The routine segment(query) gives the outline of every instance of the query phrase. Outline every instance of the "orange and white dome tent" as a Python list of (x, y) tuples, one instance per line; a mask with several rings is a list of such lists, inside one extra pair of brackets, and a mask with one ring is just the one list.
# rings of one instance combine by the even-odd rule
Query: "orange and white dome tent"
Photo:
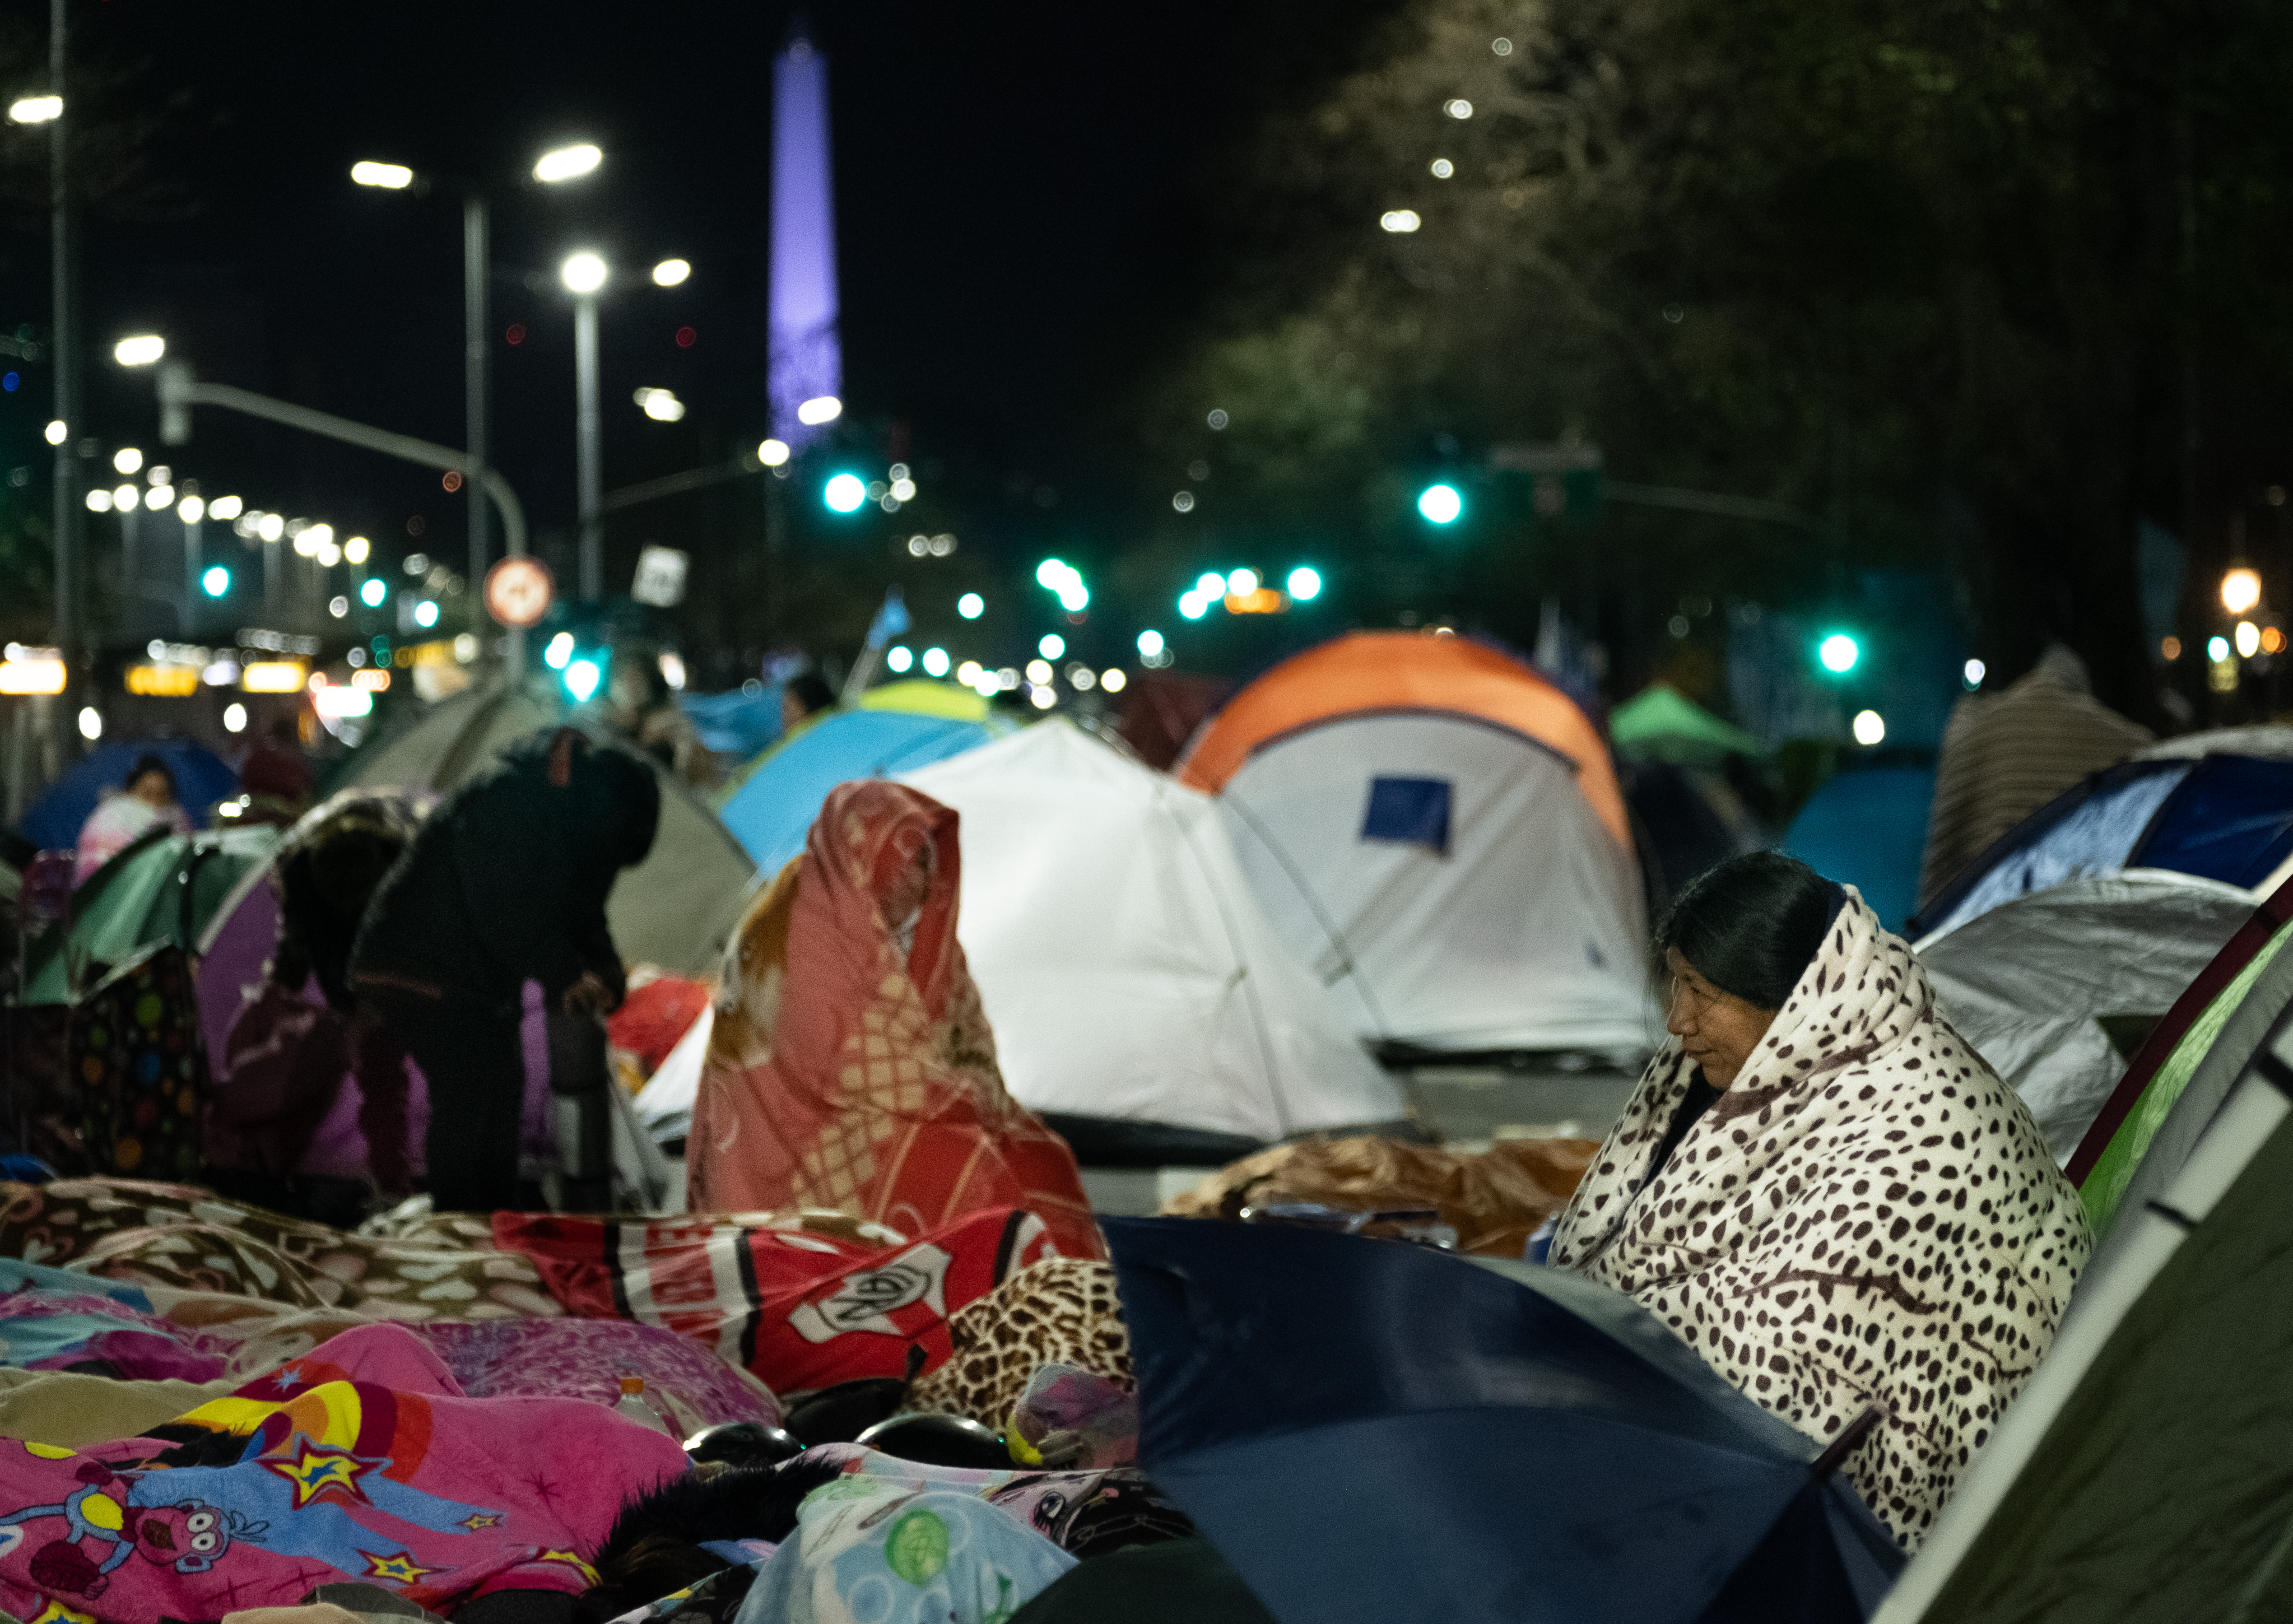
[(1461, 637), (1357, 631), (1284, 661), (1243, 689), (1198, 732), (1174, 770), (1182, 783), (1217, 795), (1242, 865), (1277, 932), (1332, 990), (1365, 1037), (1452, 1054), (1508, 1050), (1644, 1052), (1661, 1026), (1649, 993), (1644, 897), (1625, 804), (1605, 743), (1578, 706), (1525, 664)]

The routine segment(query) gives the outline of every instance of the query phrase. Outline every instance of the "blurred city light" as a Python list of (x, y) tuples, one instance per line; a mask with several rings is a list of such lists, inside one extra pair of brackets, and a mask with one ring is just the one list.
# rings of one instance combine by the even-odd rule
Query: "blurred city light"
[(185, 524), (198, 524), (204, 518), (206, 509), (202, 499), (195, 495), (184, 496), (177, 505), (177, 516)]
[(656, 663), (664, 681), (672, 690), (681, 691), (686, 686), (687, 672), (681, 656), (675, 652), (664, 651), (658, 655)]
[(1319, 572), (1309, 566), (1299, 566), (1292, 571), (1286, 579), (1286, 589), (1291, 597), (1300, 602), (1312, 600), (1321, 593), (1324, 582)]
[(1835, 674), (1843, 674), (1852, 670), (1860, 659), (1860, 646), (1854, 637), (1843, 632), (1835, 632), (1823, 638), (1818, 648), (1819, 662), (1825, 670)]
[(563, 670), (569, 665), (574, 648), (574, 640), (571, 633), (560, 631), (552, 637), (544, 649), (544, 662), (552, 669)]
[(777, 439), (768, 438), (760, 443), (757, 453), (760, 462), (768, 468), (783, 466), (789, 459), (791, 451), (786, 443)]
[(921, 657), (921, 667), (926, 674), (934, 678), (944, 678), (951, 669), (951, 657), (944, 648), (935, 646), (926, 650)]
[(85, 502), (90, 511), (102, 513), (110, 511), (113, 506), (112, 493), (109, 489), (90, 489), (85, 494)]
[(83, 707), (78, 715), (77, 721), (78, 730), (84, 738), (92, 743), (101, 738), (103, 731), (103, 719), (100, 712), (93, 707)]
[(2243, 658), (2251, 658), (2259, 651), (2260, 635), (2258, 627), (2249, 621), (2240, 621), (2233, 629), (2233, 642), (2238, 654)]
[(345, 617), (349, 613), (350, 602), (346, 596), (338, 595), (329, 599), (328, 607), (330, 615), (337, 619)]
[(235, 495), (228, 495), (216, 499), (209, 504), (207, 511), (209, 516), (218, 521), (232, 521), (239, 517), (244, 510), (242, 499)]
[(1236, 597), (1246, 597), (1257, 591), (1260, 584), (1260, 578), (1255, 570), (1244, 567), (1231, 571), (1226, 578), (1224, 584), (1227, 592)]
[(1454, 176), (1454, 169), (1452, 161), (1445, 158), (1437, 158), (1430, 164), (1430, 171), (1437, 178), (1445, 179)]
[(866, 483), (857, 476), (847, 472), (835, 475), (827, 481), (822, 491), (822, 498), (827, 507), (837, 513), (848, 514), (859, 509), (867, 500)]
[(131, 446), (122, 448), (116, 452), (112, 460), (116, 471), (124, 475), (133, 475), (142, 468), (143, 462), (142, 455), (139, 449)]
[(165, 353), (166, 345), (163, 337), (156, 335), (138, 335), (121, 339), (115, 345), (114, 354), (117, 364), (130, 367), (151, 364), (160, 360)]
[(1039, 653), (1045, 660), (1055, 660), (1064, 655), (1066, 646), (1063, 637), (1057, 633), (1045, 635), (1038, 643)]
[(10, 105), (9, 113), (10, 121), (19, 124), (29, 124), (51, 121), (61, 118), (64, 106), (63, 98), (52, 94), (18, 98)]
[(69, 434), (68, 425), (61, 419), (49, 421), (44, 432), (45, 440), (52, 446), (61, 445)]
[(967, 620), (976, 620), (984, 613), (984, 602), (981, 594), (975, 592), (969, 592), (962, 595), (958, 600), (957, 610), (960, 616)]
[(1190, 590), (1178, 599), (1177, 606), (1182, 616), (1190, 621), (1201, 620), (1207, 612), (1210, 601), (1203, 597), (1198, 591)]
[(1127, 685), (1126, 674), (1119, 668), (1110, 668), (1100, 674), (1099, 680), (1101, 687), (1109, 694), (1121, 693)]
[(52, 694), (62, 693), (68, 683), (68, 669), (59, 650), (9, 644), (4, 661), (0, 661), (0, 694), (13, 695)]
[(2224, 609), (2232, 614), (2245, 614), (2257, 605), (2262, 597), (2262, 581), (2257, 571), (2248, 567), (2240, 566), (2230, 570), (2223, 576), (2220, 588), (2220, 598)]
[(1158, 630), (1148, 629), (1140, 632), (1136, 641), (1136, 646), (1141, 657), (1151, 661), (1162, 654), (1165, 646), (1165, 639)]
[(411, 184), (415, 178), (414, 171), (407, 166), (377, 161), (360, 161), (352, 165), (350, 174), (354, 184), (393, 190), (404, 189)]
[(681, 285), (689, 279), (692, 270), (689, 262), (680, 258), (668, 258), (659, 263), (652, 268), (652, 278), (656, 284), (665, 288)]
[(1056, 594), (1065, 610), (1071, 613), (1080, 613), (1089, 605), (1090, 593), (1080, 572), (1058, 558), (1045, 559), (1038, 567), (1035, 576), (1038, 584)]
[(172, 506), (174, 500), (174, 492), (172, 485), (158, 484), (149, 488), (143, 494), (143, 504), (147, 509), (155, 512)]
[(1454, 118), (1461, 120), (1470, 119), (1473, 115), (1474, 110), (1471, 102), (1462, 98), (1454, 98), (1444, 102), (1444, 111)]
[(608, 268), (603, 257), (593, 251), (584, 250), (570, 255), (561, 264), (561, 280), (569, 290), (579, 296), (593, 295), (601, 289), (608, 279)]
[(362, 565), (368, 561), (370, 552), (370, 545), (366, 538), (360, 536), (353, 536), (344, 544), (343, 556), (352, 565)]
[(1445, 483), (1437, 483), (1426, 488), (1418, 498), (1417, 508), (1422, 516), (1430, 523), (1446, 525), (1454, 522), (1462, 515), (1463, 504), (1461, 493), (1453, 486)]
[(113, 489), (111, 493), (112, 504), (116, 509), (123, 511), (133, 511), (140, 505), (141, 494), (137, 488), (131, 483), (124, 483)]
[(797, 414), (799, 421), (807, 426), (819, 426), (833, 421), (842, 415), (843, 408), (839, 399), (833, 396), (821, 396), (806, 401), (799, 404)]
[(1033, 685), (1045, 685), (1050, 682), (1054, 674), (1051, 667), (1046, 660), (1039, 659), (1029, 662), (1025, 668), (1025, 678)]
[(1030, 701), (1037, 709), (1049, 710), (1057, 703), (1056, 692), (1048, 686), (1036, 686), (1030, 691)]
[(379, 577), (369, 579), (361, 584), (358, 594), (361, 602), (369, 607), (377, 607), (384, 602), (386, 593), (386, 586)]
[(2226, 661), (2230, 658), (2230, 646), (2227, 639), (2218, 635), (2208, 638), (2208, 658), (2217, 664)]
[(218, 564), (210, 566), (201, 575), (201, 587), (206, 595), (213, 598), (221, 598), (228, 594), (231, 580), (231, 572), (224, 566)]
[(1404, 234), (1414, 232), (1421, 229), (1422, 220), (1416, 212), (1409, 209), (1397, 209), (1385, 212), (1381, 215), (1380, 223), (1383, 230), (1390, 233)]
[(247, 710), (243, 703), (234, 702), (225, 707), (223, 716), (223, 724), (227, 732), (237, 734), (244, 731), (247, 722)]
[(583, 658), (572, 662), (566, 667), (563, 680), (569, 694), (577, 702), (587, 702), (598, 690), (603, 674), (598, 663), (592, 659)]
[(417, 626), (425, 629), (434, 627), (439, 617), (438, 605), (433, 601), (423, 599), (415, 605), (412, 611), (412, 618)]
[(673, 422), (680, 420), (685, 414), (685, 407), (670, 390), (663, 388), (641, 388), (636, 392), (635, 399), (647, 418), (656, 421)]
[(1987, 667), (1981, 659), (1969, 659), (1965, 663), (1963, 670), (1964, 685), (1970, 690), (1979, 689), (1987, 673)]
[(257, 527), (257, 533), (264, 542), (274, 542), (281, 539), (285, 532), (286, 521), (282, 516), (273, 513), (266, 513), (262, 517)]
[(1876, 746), (1884, 740), (1885, 733), (1884, 720), (1876, 710), (1866, 710), (1856, 714), (1852, 722), (1853, 735), (1857, 743), (1865, 747)]
[(903, 673), (911, 670), (914, 662), (912, 652), (903, 646), (895, 646), (887, 652), (886, 658), (887, 668), (895, 674)]
[(547, 183), (557, 183), (587, 175), (598, 167), (602, 160), (602, 150), (593, 144), (582, 143), (552, 150), (542, 155), (533, 166), (534, 179)]

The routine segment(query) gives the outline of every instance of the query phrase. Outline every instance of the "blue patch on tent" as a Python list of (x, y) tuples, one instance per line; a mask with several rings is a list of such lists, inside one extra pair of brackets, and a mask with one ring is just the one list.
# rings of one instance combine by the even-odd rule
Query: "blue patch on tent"
[(1363, 840), (1381, 840), (1422, 846), (1446, 857), (1450, 843), (1452, 784), (1445, 779), (1378, 776), (1373, 779), (1360, 837)]

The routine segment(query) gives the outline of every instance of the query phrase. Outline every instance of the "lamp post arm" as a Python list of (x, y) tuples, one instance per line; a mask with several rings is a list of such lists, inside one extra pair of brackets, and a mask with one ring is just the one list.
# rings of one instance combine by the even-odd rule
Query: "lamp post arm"
[[(472, 475), (469, 453), (229, 386), (192, 381), (163, 374), (163, 404), (201, 405), (232, 410), (334, 439), (425, 467)], [(507, 481), (490, 467), (474, 473), (502, 517), (506, 552), (514, 556), (526, 554), (528, 533), (522, 506)]]

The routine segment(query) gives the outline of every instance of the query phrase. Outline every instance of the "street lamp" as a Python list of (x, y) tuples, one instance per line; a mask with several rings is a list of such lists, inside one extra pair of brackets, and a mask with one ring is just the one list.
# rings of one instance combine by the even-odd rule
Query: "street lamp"
[(609, 279), (609, 270), (601, 255), (585, 249), (569, 256), (561, 265), (561, 281), (575, 296), (575, 333), (577, 403), (577, 490), (579, 521), (579, 591), (585, 602), (602, 597), (601, 463), (598, 380), (597, 295)]
[[(464, 472), (468, 491), (469, 580), (474, 588), (483, 581), (490, 564), (489, 516), (484, 475), (488, 462), (488, 343), (489, 206), (484, 190), (466, 183), (458, 187), (463, 195), (466, 344), (466, 446), (470, 465)], [(545, 152), (532, 167), (535, 180), (552, 184), (578, 178), (595, 171), (603, 160), (600, 149), (586, 144)], [(409, 166), (387, 161), (362, 160), (352, 166), (351, 179), (357, 184), (388, 191), (418, 188), (421, 177)], [(509, 633), (513, 671), (521, 662), (523, 631), (514, 629)]]
[(140, 335), (123, 338), (115, 345), (114, 354), (116, 362), (125, 368), (155, 364), (165, 355), (166, 345), (164, 337), (155, 335)]

